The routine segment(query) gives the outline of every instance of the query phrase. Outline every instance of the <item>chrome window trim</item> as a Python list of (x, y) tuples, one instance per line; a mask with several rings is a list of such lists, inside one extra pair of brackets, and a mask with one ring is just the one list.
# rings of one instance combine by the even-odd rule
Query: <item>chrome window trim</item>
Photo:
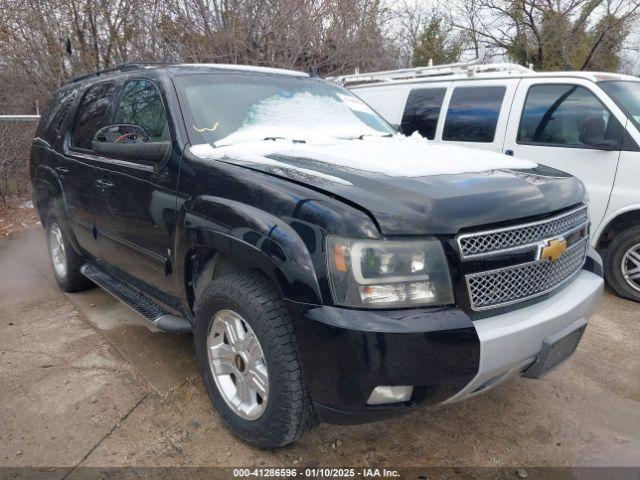
[[(519, 230), (544, 224), (553, 222), (580, 212), (587, 210), (588, 206), (584, 205), (574, 209), (552, 217), (537, 221), (520, 224), (512, 226), (475, 232), (469, 233), (461, 234), (456, 237), (456, 241), (459, 251), (460, 257), (464, 260), (490, 257), (510, 253), (518, 252), (538, 247), (541, 241), (547, 239), (542, 239), (525, 244), (492, 251), (466, 255), (463, 253), (462, 240), (475, 237)], [(549, 236), (548, 239), (552, 239), (561, 236), (570, 234), (590, 224), (587, 216), (587, 220), (578, 226), (560, 233)]]
[(531, 300), (549, 293), (560, 288), (576, 276), (582, 269), (586, 261), (587, 255), (589, 237), (587, 236), (582, 239), (567, 249), (567, 251), (577, 248), (581, 246), (584, 248), (584, 257), (580, 267), (573, 273), (556, 285), (540, 292), (518, 299), (482, 307), (475, 307), (469, 281), (470, 279), (486, 275), (493, 274), (519, 267), (523, 267), (543, 262), (549, 260), (536, 260), (532, 261), (491, 270), (484, 271), (466, 275), (465, 280), (470, 307), (474, 311), (484, 311), (491, 310)]
[(88, 160), (122, 167), (131, 168), (137, 170), (148, 172), (153, 172), (155, 168), (151, 165), (148, 165), (105, 157), (92, 154), (83, 153), (74, 151), (71, 155), (82, 158)]

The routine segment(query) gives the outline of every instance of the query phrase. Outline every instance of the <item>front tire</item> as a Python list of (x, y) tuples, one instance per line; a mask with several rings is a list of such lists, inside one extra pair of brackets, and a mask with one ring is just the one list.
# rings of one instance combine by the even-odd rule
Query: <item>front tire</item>
[(69, 240), (62, 223), (56, 216), (51, 216), (47, 222), (47, 239), (49, 250), (49, 255), (55, 280), (60, 288), (66, 292), (76, 292), (90, 288), (94, 285), (88, 279), (81, 274), (80, 269), (83, 263), (83, 259), (75, 252), (70, 244)]
[(640, 226), (636, 226), (625, 230), (617, 235), (608, 247), (605, 259), (605, 276), (609, 284), (616, 292), (620, 296), (640, 302)]
[(315, 423), (313, 409), (304, 386), (298, 359), (291, 318), (282, 299), (269, 278), (256, 271), (245, 271), (224, 275), (207, 286), (198, 301), (194, 334), (199, 368), (208, 394), (226, 426), (242, 440), (258, 448), (275, 448), (294, 442)]

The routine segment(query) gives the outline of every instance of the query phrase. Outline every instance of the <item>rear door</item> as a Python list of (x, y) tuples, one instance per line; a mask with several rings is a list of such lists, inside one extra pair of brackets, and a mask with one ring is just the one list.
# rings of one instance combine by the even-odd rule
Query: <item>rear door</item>
[(442, 117), (441, 113), (443, 104), (449, 88), (451, 84), (449, 81), (442, 83), (432, 83), (413, 86), (408, 94), (401, 119), (401, 131), (406, 135), (411, 135), (416, 131), (422, 136), (430, 140), (434, 140)]
[(447, 90), (451, 86), (451, 82), (424, 82), (420, 83), (412, 83), (390, 86), (386, 85), (355, 88), (351, 90), (393, 125), (400, 128), (401, 132), (406, 135), (410, 135), (417, 131), (424, 137), (430, 140), (434, 140), (441, 116), (441, 111)]
[(577, 177), (585, 184), (590, 200), (590, 217), (595, 229), (603, 219), (613, 186), (620, 155), (620, 147), (609, 150), (594, 147), (585, 142), (588, 136), (596, 135), (602, 137), (603, 145), (606, 140), (621, 145), (624, 133), (623, 124), (616, 117), (616, 113), (621, 113), (613, 102), (586, 80), (570, 79), (526, 79), (521, 82), (514, 102), (504, 147), (506, 152), (520, 158), (529, 159), (572, 174)]
[[(175, 221), (176, 191), (179, 169), (179, 154), (175, 154), (162, 163), (148, 163), (123, 159), (105, 159), (102, 189), (96, 219), (102, 258), (119, 274), (139, 280), (138, 287), (144, 290), (151, 286), (149, 293), (155, 296), (158, 291), (175, 292), (175, 286), (171, 278), (172, 268), (170, 262)], [(171, 139), (163, 97), (157, 83), (147, 79), (131, 79), (124, 84), (111, 123), (139, 125), (145, 129), (151, 142), (167, 141)]]
[(469, 147), (502, 152), (504, 137), (512, 101), (517, 89), (518, 79), (496, 80), (472, 80), (455, 82), (445, 98), (443, 108), (445, 112), (443, 121), (440, 122), (436, 136), (436, 140), (446, 143), (452, 143)]

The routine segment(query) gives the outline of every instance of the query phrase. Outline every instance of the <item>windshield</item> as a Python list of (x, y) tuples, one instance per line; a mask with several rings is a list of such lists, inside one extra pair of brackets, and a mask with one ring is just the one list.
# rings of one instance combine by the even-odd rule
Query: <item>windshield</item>
[(603, 81), (598, 84), (635, 123), (640, 129), (640, 82), (632, 81)]
[(305, 141), (324, 138), (358, 139), (367, 136), (383, 136), (395, 133), (392, 127), (361, 100), (343, 88), (316, 79), (274, 76), (225, 74), (198, 74), (174, 78), (192, 145), (208, 143), (218, 146), (253, 140), (273, 140), (282, 138), (295, 141)]

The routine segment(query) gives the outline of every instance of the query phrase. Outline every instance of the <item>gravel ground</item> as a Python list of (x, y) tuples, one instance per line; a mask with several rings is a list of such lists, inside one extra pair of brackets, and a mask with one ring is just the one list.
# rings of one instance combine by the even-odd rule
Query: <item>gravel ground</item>
[[(226, 431), (205, 394), (195, 364), (192, 338), (188, 335), (175, 336), (146, 331), (137, 315), (98, 289), (67, 296), (56, 288), (50, 272), (42, 230), (33, 229), (0, 241), (0, 467), (40, 466), (64, 468), (126, 466), (244, 466), (427, 467), (640, 466), (640, 306), (608, 293), (597, 314), (592, 318), (578, 351), (567, 363), (540, 381), (517, 378), (473, 400), (433, 411), (422, 409), (400, 418), (372, 424), (348, 427), (321, 425), (295, 444), (275, 451), (259, 451), (241, 443)], [(513, 474), (524, 478), (525, 470)]]

